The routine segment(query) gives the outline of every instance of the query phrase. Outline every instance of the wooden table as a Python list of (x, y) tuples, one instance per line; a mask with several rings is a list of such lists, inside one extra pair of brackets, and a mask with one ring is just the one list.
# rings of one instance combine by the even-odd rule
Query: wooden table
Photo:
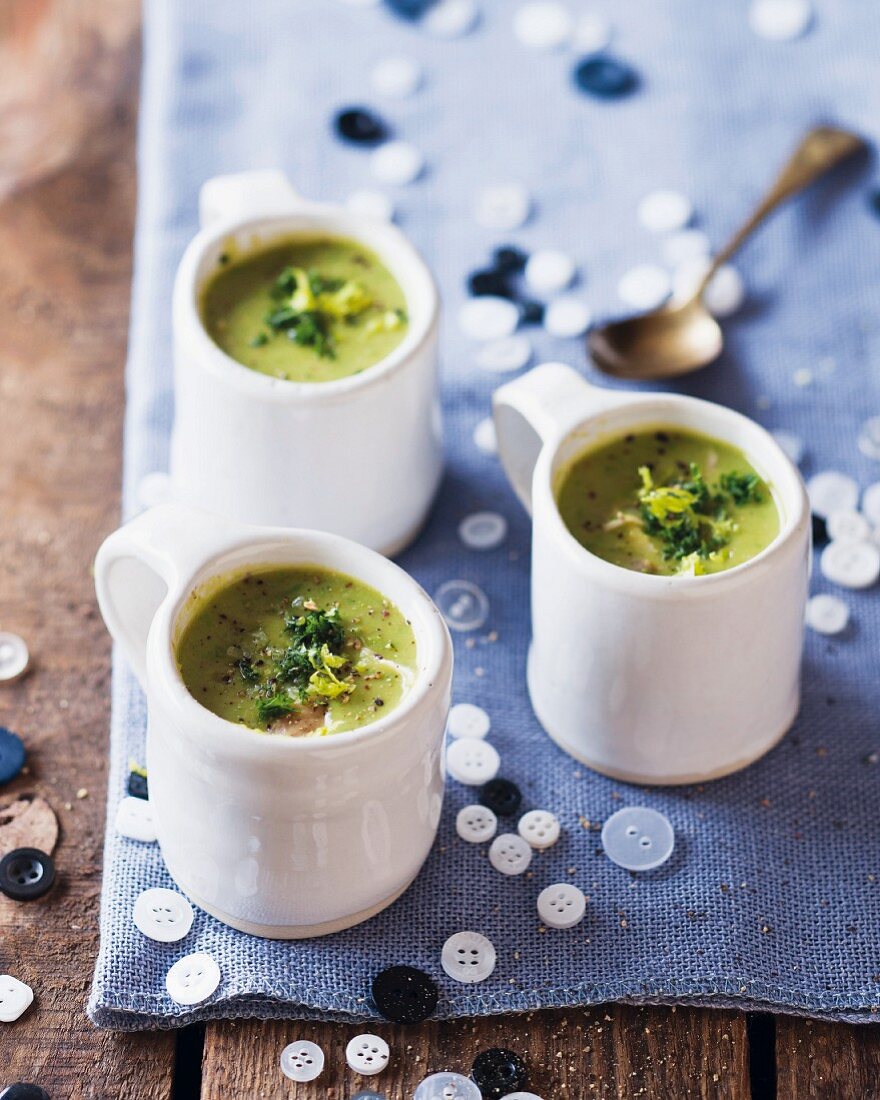
[[(109, 716), (109, 643), (95, 607), (89, 564), (102, 537), (116, 525), (119, 509), (121, 427), (135, 192), (134, 143), (139, 47), (137, 0), (15, 0), (0, 7), (0, 342), (0, 627), (21, 633), (33, 648), (36, 670), (18, 685), (0, 690), (0, 721), (22, 733), (30, 752), (28, 772), (3, 794), (36, 789), (58, 810), (63, 835), (56, 853), (61, 882), (41, 903), (17, 904), (0, 897), (0, 966), (34, 986), (35, 1006), (14, 1025), (0, 1025), (0, 1085), (19, 1079), (41, 1082), (55, 1100), (282, 1097), (344, 1099), (366, 1085), (344, 1068), (344, 1045), (359, 1030), (351, 1026), (281, 1022), (225, 1022), (178, 1031), (123, 1035), (94, 1031), (83, 1013), (96, 949)], [(529, 1057), (532, 1087), (546, 1099), (593, 1097), (867, 1098), (880, 1096), (880, 1030), (709, 1010), (608, 1007), (428, 1024), (412, 1029), (380, 1027), (395, 1052), (393, 1065), (375, 1084), (392, 1100), (403, 1100), (427, 1071), (468, 1068), (476, 1050), (503, 1044)], [(313, 1038), (326, 1050), (328, 1067), (318, 1086), (287, 1083), (276, 1068), (280, 1049), (296, 1036)]]

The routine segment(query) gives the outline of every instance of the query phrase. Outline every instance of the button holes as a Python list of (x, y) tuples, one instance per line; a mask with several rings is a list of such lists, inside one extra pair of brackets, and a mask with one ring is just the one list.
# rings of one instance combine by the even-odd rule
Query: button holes
[(650, 838), (646, 836), (642, 836), (639, 841), (640, 846), (646, 849), (651, 847), (651, 842)]
[(627, 836), (636, 836), (638, 831), (636, 825), (628, 825), (625, 831)]

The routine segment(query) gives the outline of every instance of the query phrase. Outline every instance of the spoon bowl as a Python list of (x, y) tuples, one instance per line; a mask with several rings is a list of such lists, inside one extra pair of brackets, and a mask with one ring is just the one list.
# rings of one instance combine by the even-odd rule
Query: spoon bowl
[(655, 380), (682, 375), (706, 366), (720, 355), (724, 344), (721, 327), (699, 300), (691, 300), (684, 303), (671, 303), (652, 313), (622, 320), (591, 330), (588, 336), (588, 346), (591, 357), (603, 372), (621, 379)]

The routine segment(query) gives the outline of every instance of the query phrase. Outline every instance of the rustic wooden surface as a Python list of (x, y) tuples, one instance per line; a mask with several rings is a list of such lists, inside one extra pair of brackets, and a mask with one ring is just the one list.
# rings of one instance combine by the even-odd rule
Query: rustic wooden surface
[[(357, 1027), (289, 1022), (225, 1022), (185, 1030), (124, 1036), (94, 1031), (83, 1015), (96, 947), (108, 721), (109, 644), (95, 610), (89, 566), (97, 544), (117, 523), (123, 388), (134, 200), (134, 133), (138, 48), (136, 0), (17, 0), (0, 6), (0, 410), (0, 627), (21, 633), (30, 643), (37, 667), (21, 684), (0, 689), (0, 722), (19, 730), (29, 746), (29, 770), (2, 794), (36, 791), (49, 801), (60, 817), (59, 884), (47, 898), (25, 906), (0, 898), (0, 966), (34, 986), (38, 996), (32, 1009), (13, 1025), (0, 1025), (0, 1086), (17, 1079), (39, 1081), (55, 1100), (223, 1100), (264, 1097), (340, 1100), (373, 1083), (392, 1100), (404, 1100), (427, 1071), (468, 1069), (477, 1050), (503, 1044), (529, 1057), (532, 1088), (548, 1100), (600, 1097), (864, 1100), (880, 1096), (880, 1031), (704, 1010), (610, 1007), (398, 1028), (375, 1027), (392, 1044), (393, 1064), (380, 1079), (358, 1079), (344, 1064), (344, 1046)], [(298, 1086), (281, 1078), (276, 1061), (283, 1046), (296, 1037), (313, 1038), (327, 1053), (327, 1071), (316, 1085)]]

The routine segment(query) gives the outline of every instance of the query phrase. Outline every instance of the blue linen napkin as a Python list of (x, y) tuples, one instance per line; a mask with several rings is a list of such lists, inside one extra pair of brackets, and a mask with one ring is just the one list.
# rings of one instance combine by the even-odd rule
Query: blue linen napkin
[[(441, 983), (440, 1015), (451, 1016), (620, 1000), (725, 1005), (859, 1021), (873, 1020), (880, 1000), (880, 847), (877, 842), (880, 595), (846, 592), (853, 623), (840, 638), (807, 637), (802, 713), (792, 733), (761, 762), (736, 776), (699, 787), (646, 791), (605, 779), (576, 764), (545, 737), (531, 712), (523, 685), (528, 623), (529, 528), (494, 459), (474, 446), (473, 429), (487, 414), (497, 377), (480, 371), (455, 321), (467, 277), (504, 238), (475, 225), (473, 209), (481, 185), (520, 180), (536, 198), (530, 224), (509, 237), (522, 246), (567, 248), (580, 264), (582, 293), (599, 315), (617, 311), (616, 281), (632, 264), (659, 259), (661, 243), (638, 225), (634, 209), (646, 191), (678, 187), (694, 198), (702, 225), (717, 244), (741, 219), (802, 132), (818, 120), (832, 120), (876, 137), (880, 108), (876, 63), (880, 10), (872, 0), (821, 0), (811, 32), (797, 42), (765, 42), (748, 29), (746, 3), (656, 0), (650, 5), (591, 0), (615, 25), (614, 51), (639, 70), (639, 91), (621, 101), (601, 102), (578, 94), (571, 81), (575, 53), (530, 51), (514, 38), (510, 4), (484, 0), (478, 29), (457, 41), (441, 40), (377, 7), (318, 0), (237, 0), (147, 0), (139, 153), (139, 203), (125, 439), (124, 512), (134, 513), (139, 478), (166, 465), (171, 414), (170, 295), (175, 265), (195, 229), (198, 186), (213, 173), (281, 165), (305, 195), (338, 201), (371, 182), (368, 153), (335, 142), (328, 121), (340, 105), (371, 104), (428, 158), (424, 178), (393, 193), (401, 224), (433, 265), (446, 299), (443, 373), (448, 468), (429, 527), (400, 561), (432, 592), (453, 577), (477, 582), (491, 601), (489, 623), (474, 636), (457, 635), (455, 697), (487, 708), (505, 774), (522, 785), (527, 806), (553, 809), (563, 821), (563, 839), (535, 859), (529, 876), (507, 879), (491, 871), (483, 849), (457, 840), (453, 818), (474, 792), (450, 781), (438, 843), (416, 885), (388, 911), (361, 927), (321, 940), (285, 944), (245, 937), (199, 912), (188, 938), (172, 946), (147, 941), (130, 917), (135, 896), (149, 886), (172, 886), (157, 848), (117, 837), (111, 827), (130, 759), (144, 760), (145, 704), (129, 672), (118, 659), (114, 670), (110, 790), (98, 959), (88, 1012), (98, 1026), (133, 1029), (225, 1016), (369, 1017), (372, 973), (394, 962), (421, 966)], [(761, 234), (738, 261), (749, 287), (748, 305), (727, 325), (729, 349), (722, 362), (672, 387), (732, 406), (807, 441), (806, 473), (837, 467), (868, 485), (880, 471), (856, 446), (857, 426), (880, 408), (880, 320), (876, 310), (880, 224), (866, 202), (870, 173), (854, 168), (800, 199)], [(595, 827), (620, 806), (636, 803), (665, 811), (677, 831), (675, 857), (656, 872), (632, 877), (603, 856)], [(490, 979), (474, 987), (454, 984), (440, 970), (440, 948), (451, 932), (478, 929), (495, 941), (499, 964)], [(211, 952), (223, 971), (219, 991), (208, 1004), (186, 1009), (168, 999), (163, 976), (175, 958), (196, 949)], [(540, 934), (534, 900), (544, 884), (575, 881), (590, 897), (586, 920), (573, 931)], [(413, 55), (425, 68), (425, 87), (409, 100), (378, 102), (368, 86), (373, 63), (391, 54)], [(458, 521), (479, 508), (501, 511), (511, 524), (505, 546), (483, 554), (464, 549), (457, 536)], [(562, 359), (591, 374), (581, 345), (532, 330), (538, 359)]]

